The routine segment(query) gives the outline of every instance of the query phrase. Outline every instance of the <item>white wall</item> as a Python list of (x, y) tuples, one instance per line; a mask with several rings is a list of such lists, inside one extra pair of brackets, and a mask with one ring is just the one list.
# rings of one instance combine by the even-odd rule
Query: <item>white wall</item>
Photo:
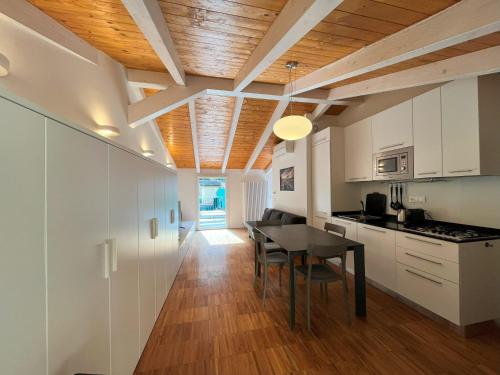
[[(309, 165), (310, 159), (310, 137), (306, 137), (295, 142), (294, 152), (278, 156), (273, 155), (272, 164), (273, 203), (273, 207), (278, 209), (307, 217), (308, 215), (308, 207), (310, 207), (310, 195), (309, 191), (310, 171)], [(294, 167), (294, 191), (280, 191), (280, 169)]]
[(165, 164), (166, 158), (161, 142), (150, 126), (144, 126), (133, 129), (127, 125), (127, 111), (128, 101), (124, 67), (103, 53), (99, 52), (99, 63), (95, 65), (85, 61), (49, 42), (4, 16), (0, 14), (0, 52), (10, 60), (10, 74), (6, 77), (0, 78), (0, 92), (5, 91), (27, 100), (60, 118), (92, 130), (96, 124), (108, 124), (120, 128), (121, 135), (112, 140), (138, 152), (142, 149), (151, 149), (155, 151), (155, 160)]
[(260, 180), (265, 180), (265, 175), (264, 171), (258, 170), (251, 170), (246, 176), (242, 170), (227, 170), (225, 175), (221, 175), (219, 170), (204, 170), (198, 175), (195, 169), (178, 169), (178, 181), (179, 199), (181, 202), (183, 220), (188, 221), (196, 221), (198, 214), (198, 176), (218, 176), (227, 178), (226, 192), (227, 196), (227, 220), (229, 228), (239, 228), (243, 227), (244, 215), (244, 189), (243, 184), (245, 181)]

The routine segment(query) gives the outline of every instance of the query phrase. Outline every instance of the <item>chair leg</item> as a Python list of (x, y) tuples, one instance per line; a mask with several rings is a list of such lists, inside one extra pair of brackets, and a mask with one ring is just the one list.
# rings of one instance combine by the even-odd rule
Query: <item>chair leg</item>
[(307, 323), (308, 331), (311, 332), (311, 311), (310, 313), (311, 305), (311, 284), (309, 283), (307, 283)]
[(343, 289), (345, 309), (347, 317), (348, 324), (350, 327), (351, 323), (350, 304), (349, 305), (347, 286), (347, 281), (344, 273), (343, 281), (344, 287)]
[(263, 279), (264, 279), (263, 297), (263, 303), (265, 302), (266, 294), (267, 285), (268, 269), (267, 265), (265, 266), (264, 267), (264, 275)]
[(324, 283), (325, 299), (328, 304), (328, 283)]
[(281, 290), (282, 278), (282, 273), (283, 265), (280, 265), (279, 268), (279, 286)]

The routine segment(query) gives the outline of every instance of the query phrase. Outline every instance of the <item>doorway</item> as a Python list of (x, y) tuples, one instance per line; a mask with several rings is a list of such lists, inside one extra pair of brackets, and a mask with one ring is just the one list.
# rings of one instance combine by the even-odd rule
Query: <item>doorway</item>
[(198, 203), (199, 201), (198, 229), (202, 230), (207, 229), (218, 229), (227, 227), (227, 208), (226, 204), (227, 198), (226, 181), (226, 177), (198, 177)]

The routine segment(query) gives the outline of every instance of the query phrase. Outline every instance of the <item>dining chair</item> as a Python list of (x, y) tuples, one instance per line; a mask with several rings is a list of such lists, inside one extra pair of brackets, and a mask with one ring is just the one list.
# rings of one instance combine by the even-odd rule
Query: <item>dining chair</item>
[[(343, 285), (343, 290), (345, 309), (347, 318), (349, 325), (351, 324), (350, 311), (348, 296), (346, 270), (346, 250), (340, 250), (337, 248), (329, 246), (317, 245), (309, 245), (307, 251), (307, 264), (298, 266), (295, 267), (295, 272), (301, 274), (306, 278), (307, 298), (307, 322), (308, 330), (311, 331), (311, 287), (313, 283), (317, 283), (326, 285), (333, 282), (342, 281)], [(324, 263), (313, 263), (313, 258), (322, 258), (326, 259), (333, 258), (341, 258), (341, 270), (340, 274), (329, 265)]]
[(278, 251), (276, 252), (268, 252), (264, 245), (266, 244), (266, 238), (263, 234), (259, 232), (254, 233), (256, 245), (256, 263), (257, 267), (256, 267), (254, 275), (254, 287), (256, 286), (258, 273), (257, 269), (261, 264), (263, 267), (263, 280), (264, 284), (263, 289), (263, 302), (265, 302), (267, 285), (268, 274), (268, 270), (270, 266), (279, 266), (279, 285), (281, 289), (282, 271), (283, 267), (288, 263), (288, 257), (283, 253)]
[[(256, 228), (266, 226), (278, 226), (282, 225), (281, 220), (267, 220), (263, 221), (257, 221), (256, 224)], [(265, 247), (268, 252), (280, 251), (284, 250), (277, 244), (273, 242), (268, 242), (268, 239), (266, 239), (264, 247)], [(257, 242), (255, 242), (255, 246), (257, 246)]]
[[(345, 239), (346, 229), (344, 226), (332, 223), (325, 223), (324, 226), (324, 230), (328, 232), (332, 233)], [(321, 287), (321, 293), (325, 292), (326, 298), (327, 299), (328, 299), (327, 286), (327, 284), (322, 284)], [(325, 263), (325, 265), (328, 258), (318, 258), (320, 263)], [(345, 284), (346, 289), (347, 288), (347, 284)], [(336, 258), (340, 258), (338, 257), (333, 257)]]

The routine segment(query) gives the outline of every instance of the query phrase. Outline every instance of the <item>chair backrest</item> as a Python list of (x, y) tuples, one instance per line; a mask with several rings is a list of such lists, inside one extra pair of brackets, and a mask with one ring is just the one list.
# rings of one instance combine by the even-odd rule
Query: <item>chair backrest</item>
[(308, 256), (312, 257), (327, 258), (341, 257), (343, 262), (345, 263), (346, 251), (345, 249), (340, 249), (336, 247), (330, 246), (321, 245), (313, 244), (309, 244), (307, 251)]
[(345, 238), (346, 228), (343, 226), (331, 223), (325, 223), (324, 228), (325, 231), (330, 232), (331, 232)]
[(266, 242), (267, 238), (260, 232), (256, 230), (254, 230), (254, 235), (257, 252), (257, 256), (260, 262), (262, 263), (266, 261), (266, 258), (267, 252), (264, 246), (265, 241)]
[(281, 220), (262, 220), (256, 222), (256, 227), (271, 226), (278, 226), (282, 225)]

